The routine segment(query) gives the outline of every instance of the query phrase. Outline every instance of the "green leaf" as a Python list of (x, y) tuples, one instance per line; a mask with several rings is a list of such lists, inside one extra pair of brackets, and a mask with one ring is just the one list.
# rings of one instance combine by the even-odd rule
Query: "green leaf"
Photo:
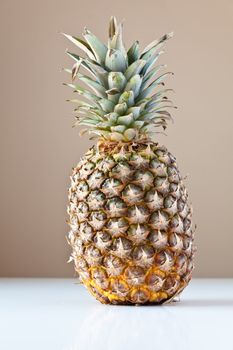
[(124, 133), (124, 135), (127, 141), (133, 140), (135, 138), (136, 134), (136, 133), (135, 129), (129, 128), (131, 129), (127, 129)]
[(117, 24), (116, 18), (113, 16), (111, 16), (109, 26), (109, 38), (112, 39), (116, 32)]
[(78, 61), (73, 65), (71, 74), (72, 78), (72, 80), (73, 82), (76, 77), (79, 71), (79, 69), (81, 65), (82, 61), (80, 61), (82, 60)]
[(78, 61), (83, 60), (83, 58), (76, 54), (72, 53), (68, 51), (66, 51), (66, 54), (77, 62), (80, 62)]
[(77, 92), (80, 95), (88, 99), (93, 103), (94, 103), (100, 99), (99, 97), (91, 93), (87, 90), (83, 89), (81, 86), (72, 84), (63, 84), (70, 87), (74, 89), (76, 93)]
[(87, 84), (89, 87), (93, 89), (95, 93), (101, 97), (107, 97), (106, 92), (104, 87), (96, 81), (95, 81), (89, 77), (84, 75), (79, 74), (78, 76), (80, 80)]
[(63, 33), (60, 33), (63, 35), (74, 44), (79, 48), (85, 52), (88, 56), (90, 58), (95, 60), (95, 57), (90, 46), (83, 40), (79, 38)]
[(118, 94), (107, 94), (108, 100), (109, 100), (114, 103), (115, 106), (117, 103), (118, 103), (120, 95), (120, 93), (116, 93)]
[(149, 103), (152, 102), (159, 99), (161, 96), (168, 92), (174, 92), (174, 90), (172, 89), (165, 89), (158, 91), (158, 92), (151, 96), (148, 102), (147, 101), (147, 105), (151, 104)]
[(156, 62), (160, 56), (160, 55), (164, 53), (164, 51), (161, 51), (156, 54), (151, 56), (152, 57), (148, 59), (145, 65), (142, 70), (142, 74), (145, 75)]
[(142, 79), (142, 77), (138, 74), (137, 74), (132, 77), (131, 78), (127, 84), (125, 88), (125, 91), (131, 91), (129, 90), (133, 91), (135, 99), (138, 95), (141, 87)]
[(141, 88), (143, 89), (148, 84), (149, 80), (153, 79), (161, 69), (166, 68), (166, 65), (164, 64), (160, 64), (162, 65), (159, 65), (151, 69), (143, 78), (142, 86)]
[(114, 88), (118, 90), (118, 91), (122, 91), (124, 88), (127, 82), (125, 77), (123, 73), (121, 72), (110, 72), (108, 76), (108, 80), (109, 88), (112, 89)]
[(84, 118), (86, 119), (82, 119), (79, 121), (78, 119), (77, 124), (82, 125), (97, 125), (97, 122), (94, 120), (90, 118)]
[(174, 73), (172, 72), (167, 72), (163, 74), (156, 78), (153, 82), (154, 83), (155, 82), (159, 83), (165, 79), (168, 75), (174, 75)]
[(107, 119), (105, 117), (105, 112), (101, 109), (93, 107), (89, 110), (89, 113), (98, 117), (102, 119), (101, 120)]
[(143, 122), (145, 121), (138, 120), (140, 121), (136, 121), (132, 124), (133, 128), (140, 129), (142, 128), (140, 127), (143, 127), (145, 123)]
[(99, 106), (100, 105), (104, 112), (105, 111), (107, 113), (109, 113), (113, 111), (114, 107), (115, 106), (113, 102), (112, 102), (107, 99), (106, 99), (102, 98), (104, 99), (99, 99), (98, 102)]
[(126, 130), (126, 126), (122, 125), (118, 125), (116, 126), (112, 126), (111, 129), (112, 132), (117, 132), (122, 133)]
[(107, 71), (105, 71), (103, 67), (102, 67), (97, 63), (93, 61), (86, 59), (83, 58), (75, 54), (68, 51), (66, 51), (67, 55), (73, 59), (77, 62), (80, 62), (81, 60), (81, 66), (83, 67), (93, 75), (99, 82), (105, 86), (106, 86), (107, 82), (107, 75), (108, 75)]
[(127, 115), (118, 117), (117, 122), (118, 126), (119, 124), (122, 125), (122, 124), (128, 126), (134, 121), (133, 114), (131, 114)]
[(122, 134), (117, 132), (112, 132), (110, 138), (111, 136), (111, 141), (123, 141), (124, 139), (124, 138)]
[(157, 86), (165, 79), (167, 75), (172, 74), (174, 73), (171, 72), (167, 72), (163, 74), (156, 79), (147, 87), (143, 90), (141, 92), (138, 98), (141, 99), (147, 97), (155, 88)]
[(105, 61), (105, 65), (110, 71), (119, 72), (125, 72), (125, 71), (127, 67), (127, 63), (125, 58), (123, 54), (120, 50), (113, 49), (109, 49), (107, 52)]
[(139, 74), (144, 66), (145, 66), (146, 62), (147, 61), (142, 60), (138, 60), (134, 62), (127, 68), (127, 70), (125, 72), (125, 76), (128, 81), (133, 75)]
[(95, 56), (97, 62), (101, 64), (102, 65), (104, 65), (107, 49), (106, 45), (101, 42), (96, 36), (89, 31), (90, 30), (85, 29), (85, 31), (83, 35), (85, 39), (91, 48)]
[(160, 44), (164, 42), (173, 37), (173, 32), (171, 32), (169, 33), (164, 35), (159, 39), (152, 42), (148, 45), (145, 48), (142, 52), (141, 54), (141, 58), (152, 49), (157, 47)]
[(100, 128), (107, 130), (110, 130), (111, 126), (111, 125), (112, 124), (107, 121), (103, 122), (101, 122), (97, 124), (97, 127)]
[(135, 42), (134, 42), (132, 46), (130, 48), (127, 53), (128, 59), (128, 64), (131, 65), (134, 61), (138, 60), (140, 55), (139, 48), (139, 42), (137, 41)]
[(108, 120), (109, 120), (111, 124), (113, 124), (117, 122), (118, 114), (114, 112), (110, 113), (105, 115)]
[(102, 67), (97, 63), (94, 61), (85, 59), (85, 64), (94, 76), (98, 81), (101, 84), (106, 88), (108, 88), (108, 80), (107, 82), (108, 76), (108, 72)]
[(150, 104), (146, 104), (146, 107), (145, 105), (144, 110), (148, 111), (149, 112), (153, 110), (159, 106), (163, 105), (163, 103), (170, 103), (170, 106), (174, 106), (172, 102), (173, 101), (171, 101), (167, 99), (161, 98), (157, 100), (152, 100)]
[(138, 107), (139, 105), (142, 110), (143, 110), (144, 107), (147, 102), (151, 100), (151, 98), (144, 98), (140, 100), (139, 98), (135, 103), (135, 107), (136, 105)]
[(134, 104), (134, 95), (133, 91), (126, 91), (120, 96), (119, 101), (120, 105), (121, 103), (126, 102), (128, 107), (132, 107)]
[[(171, 114), (169, 112), (165, 111), (161, 111), (161, 113), (157, 111), (158, 112), (150, 112), (140, 116), (140, 120), (147, 121), (156, 120), (154, 119), (159, 120), (162, 118), (168, 120), (172, 120)], [(163, 113), (164, 112), (166, 113)]]
[(122, 23), (121, 23), (117, 26), (116, 26), (114, 35), (109, 40), (109, 49), (115, 49), (120, 51), (123, 55), (127, 63), (128, 59), (124, 44), (123, 45), (122, 34)]
[(125, 102), (115, 105), (114, 112), (115, 112), (119, 115), (123, 115), (126, 111), (128, 107), (126, 102)]
[(83, 101), (76, 99), (68, 99), (67, 102), (69, 102), (77, 104), (80, 106), (84, 106), (88, 108), (94, 107), (92, 105), (84, 101)]
[(136, 119), (140, 116), (141, 108), (140, 106), (136, 106), (134, 107), (130, 107), (127, 111), (128, 113), (132, 113), (134, 118), (135, 119)]

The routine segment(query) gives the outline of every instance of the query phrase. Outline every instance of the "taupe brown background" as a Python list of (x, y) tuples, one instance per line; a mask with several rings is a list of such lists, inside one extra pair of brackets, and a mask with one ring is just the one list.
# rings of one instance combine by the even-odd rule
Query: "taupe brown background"
[(1, 196), (0, 276), (73, 276), (73, 266), (66, 264), (69, 252), (65, 237), (68, 228), (65, 223), (67, 195), (70, 170), (91, 143), (86, 138), (80, 139), (77, 130), (70, 128), (73, 121), (71, 105), (64, 101), (71, 96), (71, 90), (61, 85), (68, 77), (59, 71), (62, 66), (70, 66), (71, 62), (64, 52), (67, 47), (74, 49), (58, 32), (63, 31), (73, 34), (80, 34), (85, 25), (102, 39), (106, 39), (107, 21), (112, 14), (124, 20), (125, 41), (128, 46), (134, 39), (139, 39), (142, 47), (165, 32), (174, 30), (176, 36), (167, 45), (165, 55), (161, 58), (176, 75), (166, 83), (176, 90), (175, 101), (179, 108), (175, 115), (176, 122), (168, 129), (168, 137), (159, 136), (158, 140), (166, 144), (176, 156), (183, 174), (189, 174), (187, 184), (194, 208), (195, 220), (198, 225), (196, 236), (197, 251), (195, 276), (233, 277), (232, 186), (233, 163), (232, 159), (233, 139), (232, 135), (233, 123), (232, 105), (233, 63), (233, 0), (199, 0), (193, 1), (181, 0), (105, 1), (57, 0), (25, 0), (17, 1), (1, 0), (0, 36), (1, 56), (0, 74), (1, 120), (1, 167), (0, 176)]

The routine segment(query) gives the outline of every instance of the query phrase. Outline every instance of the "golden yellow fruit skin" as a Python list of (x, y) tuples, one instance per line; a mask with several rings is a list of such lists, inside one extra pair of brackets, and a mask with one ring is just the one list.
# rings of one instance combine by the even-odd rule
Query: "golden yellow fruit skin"
[(69, 201), (68, 211), (70, 218), (69, 223), (71, 230), (68, 236), (68, 240), (72, 248), (71, 260), (73, 260), (81, 281), (95, 298), (104, 304), (160, 304), (170, 301), (183, 290), (190, 280), (193, 267), (193, 233), (191, 225), (191, 209), (188, 203), (188, 197), (174, 157), (164, 147), (152, 142), (129, 143), (121, 145), (111, 144), (93, 147), (73, 170), (69, 192)]

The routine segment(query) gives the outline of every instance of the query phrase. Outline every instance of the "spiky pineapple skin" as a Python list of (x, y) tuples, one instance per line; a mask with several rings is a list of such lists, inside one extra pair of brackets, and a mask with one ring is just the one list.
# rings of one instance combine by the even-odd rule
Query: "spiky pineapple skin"
[(94, 296), (102, 303), (127, 304), (163, 303), (171, 300), (183, 290), (190, 280), (193, 267), (193, 245), (192, 212), (188, 200), (188, 195), (177, 166), (176, 160), (166, 148), (150, 141), (119, 144), (109, 143), (92, 147), (73, 170), (69, 192), (69, 204), (68, 208), (70, 231), (68, 235), (68, 240), (72, 248), (71, 258), (81, 281)]

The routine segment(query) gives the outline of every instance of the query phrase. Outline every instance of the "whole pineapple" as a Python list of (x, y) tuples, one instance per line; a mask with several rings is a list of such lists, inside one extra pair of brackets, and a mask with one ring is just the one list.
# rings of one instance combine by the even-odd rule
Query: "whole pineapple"
[[(193, 267), (193, 235), (191, 219), (192, 214), (188, 201), (188, 196), (174, 156), (164, 147), (151, 140), (150, 135), (159, 127), (165, 128), (172, 115), (166, 110), (174, 105), (165, 95), (172, 89), (157, 89), (164, 85), (163, 80), (170, 72), (158, 75), (163, 65), (154, 66), (162, 51), (159, 51), (167, 39), (171, 38), (172, 32), (151, 43), (140, 54), (137, 40), (126, 52), (122, 39), (122, 27), (113, 16), (110, 20), (108, 47), (89, 31), (85, 29), (84, 40), (65, 34), (66, 37), (85, 52), (85, 59), (73, 53), (67, 52), (76, 62), (71, 70), (65, 70), (72, 74), (72, 84), (66, 84), (88, 101), (72, 100), (77, 106), (76, 124), (88, 126), (90, 132), (99, 135), (97, 146), (92, 147), (73, 170), (69, 192), (69, 204), (68, 209), (70, 230), (68, 240), (72, 248), (71, 258), (81, 281), (96, 298), (103, 303), (124, 304), (163, 303), (170, 301), (183, 290), (190, 280)], [(76, 78), (88, 85), (93, 92), (73, 83)], [(80, 73), (80, 67), (89, 72), (86, 76)], [(89, 131), (85, 128), (82, 133)]]

